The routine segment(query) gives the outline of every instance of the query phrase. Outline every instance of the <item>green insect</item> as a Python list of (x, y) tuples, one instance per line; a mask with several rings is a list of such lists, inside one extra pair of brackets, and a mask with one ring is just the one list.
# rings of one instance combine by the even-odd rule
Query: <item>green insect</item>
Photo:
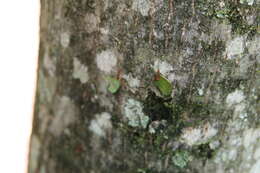
[(110, 77), (106, 77), (106, 80), (107, 78), (109, 84), (107, 89), (108, 89), (109, 92), (113, 94), (114, 94), (120, 89), (121, 85), (121, 80), (120, 73), (121, 75), (121, 70), (119, 70), (116, 78)]
[(167, 97), (171, 95), (173, 89), (172, 85), (170, 81), (164, 77), (162, 75), (159, 70), (158, 70), (155, 75), (154, 80), (154, 84), (160, 92), (164, 97)]
[(114, 94), (119, 90), (120, 86), (120, 81), (115, 78), (109, 77), (106, 79), (109, 81), (108, 90), (110, 93)]

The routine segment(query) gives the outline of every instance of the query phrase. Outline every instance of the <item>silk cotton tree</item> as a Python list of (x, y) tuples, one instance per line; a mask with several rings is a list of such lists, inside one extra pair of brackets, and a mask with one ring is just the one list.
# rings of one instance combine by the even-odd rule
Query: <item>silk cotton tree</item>
[(201, 173), (216, 172), (260, 173), (260, 151), (259, 86), (260, 82), (259, 71), (260, 56), (259, 17), (258, 12), (260, 0), (231, 1), (225, 0), (112, 0), (42, 0), (41, 5), (39, 67), (33, 129), (31, 139), (29, 162), (29, 172), (82, 173), (159, 173), (199, 172)]

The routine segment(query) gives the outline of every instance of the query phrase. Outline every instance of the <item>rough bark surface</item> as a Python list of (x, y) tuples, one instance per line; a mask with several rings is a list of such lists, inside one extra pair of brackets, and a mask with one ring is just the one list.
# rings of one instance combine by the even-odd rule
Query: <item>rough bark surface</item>
[(238, 173), (260, 173), (260, 106), (259, 102), (260, 88), (259, 66), (260, 58), (259, 0), (112, 0), (41, 0), (40, 47), (37, 93), (29, 165), (30, 173), (134, 173), (185, 173), (219, 173), (223, 172)]

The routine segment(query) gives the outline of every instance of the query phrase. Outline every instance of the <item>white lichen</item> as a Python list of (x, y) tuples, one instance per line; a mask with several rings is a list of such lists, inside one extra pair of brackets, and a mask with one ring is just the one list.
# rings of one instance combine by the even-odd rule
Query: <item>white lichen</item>
[(199, 88), (198, 91), (198, 93), (201, 97), (204, 93), (203, 89), (205, 88)]
[(260, 171), (260, 160), (258, 160), (252, 167), (250, 170), (250, 173), (259, 173)]
[(85, 23), (85, 26), (86, 32), (91, 33), (98, 30), (99, 28), (100, 18), (92, 13), (87, 13), (84, 19)]
[(70, 33), (66, 32), (64, 32), (60, 34), (60, 42), (63, 48), (67, 48), (69, 46), (70, 40)]
[(245, 98), (243, 91), (239, 90), (235, 90), (235, 91), (229, 94), (226, 99), (226, 102), (229, 107), (233, 105), (237, 104), (243, 101)]
[(100, 137), (104, 137), (106, 136), (106, 132), (110, 130), (111, 128), (112, 130), (111, 115), (109, 113), (105, 112), (104, 112), (100, 114), (96, 114), (95, 117), (95, 119), (91, 120), (89, 128), (90, 132), (91, 131), (96, 135)]
[(240, 0), (241, 5), (242, 4), (253, 5), (254, 1), (255, 0)]
[(238, 154), (237, 149), (233, 148), (234, 149), (230, 149), (228, 152), (228, 159), (231, 160), (236, 160)]
[(101, 34), (100, 36), (100, 40), (105, 43), (109, 44), (109, 42), (110, 36), (109, 31), (110, 33), (109, 28), (105, 27), (104, 28), (100, 28), (99, 30)]
[(236, 58), (237, 56), (241, 55), (244, 51), (244, 39), (241, 35), (240, 37), (237, 37), (232, 40), (227, 42), (226, 50), (227, 58), (230, 59)]
[(185, 128), (187, 129), (184, 129), (182, 134), (181, 137), (182, 141), (187, 144), (191, 146), (195, 144), (202, 138), (202, 134), (201, 129)]
[(149, 130), (148, 128), (149, 133), (154, 134), (156, 133), (156, 129), (154, 127), (150, 126), (149, 125)]
[(86, 83), (89, 79), (88, 70), (87, 66), (84, 65), (80, 63), (80, 61), (76, 58), (74, 58), (73, 61), (73, 78), (78, 79), (82, 82), (80, 83)]
[(173, 69), (172, 65), (165, 61), (162, 61), (157, 59), (154, 63), (152, 66), (151, 64), (151, 66), (155, 72), (158, 70), (160, 70), (160, 72), (163, 76), (167, 77), (172, 74)]
[(128, 124), (133, 127), (139, 127), (146, 128), (149, 121), (149, 117), (144, 114), (143, 111), (143, 107), (141, 103), (141, 102), (138, 101), (130, 98), (131, 99), (128, 99), (124, 105), (124, 110), (125, 116), (126, 116), (128, 120)]
[[(214, 29), (213, 28), (211, 36), (209, 37), (208, 40), (207, 40), (203, 39), (207, 42), (209, 41), (210, 42), (214, 41), (216, 38), (226, 42), (226, 41), (231, 40), (232, 34), (232, 26), (229, 24), (222, 22), (222, 23), (218, 21), (213, 21), (212, 29), (213, 27)], [(207, 39), (207, 36), (206, 38)]]
[(241, 119), (246, 121), (248, 116), (248, 115), (246, 111), (246, 104), (242, 102), (242, 103), (235, 105), (234, 113), (235, 117), (239, 117)]
[(249, 129), (244, 131), (243, 138), (243, 144), (245, 148), (247, 148), (251, 145), (255, 143), (256, 143), (256, 141), (260, 139), (260, 128), (256, 129)]
[(148, 16), (149, 12), (149, 11), (151, 4), (149, 0), (134, 0), (132, 4), (132, 9), (141, 13), (143, 17), (144, 16)]
[(190, 146), (202, 144), (207, 142), (217, 134), (218, 130), (212, 126), (208, 123), (205, 124), (205, 125), (195, 128), (190, 128), (192, 127), (186, 128), (182, 131), (182, 134), (180, 138), (182, 142)]
[(98, 54), (97, 55), (96, 59), (96, 63), (99, 69), (104, 72), (109, 74), (115, 67), (117, 63), (117, 57), (114, 51), (112, 50), (105, 50)]
[(75, 119), (77, 111), (76, 107), (69, 97), (65, 96), (63, 96), (59, 98), (55, 101), (54, 107), (55, 111), (54, 113), (54, 117), (51, 124), (50, 125), (49, 129), (52, 134), (56, 136), (58, 136), (64, 131), (66, 127), (75, 121), (77, 119)]
[(243, 56), (243, 57), (239, 62), (239, 71), (241, 75), (247, 76), (248, 69), (250, 69), (250, 67), (254, 65), (255, 62), (249, 59), (251, 58), (248, 56)]
[(149, 133), (153, 134), (156, 133), (156, 132), (160, 126), (165, 127), (167, 122), (166, 120), (161, 120), (163, 121), (152, 121), (149, 126), (149, 130), (148, 128)]
[(213, 141), (209, 143), (209, 145), (210, 149), (214, 150), (218, 148), (220, 145), (220, 141), (216, 140), (217, 141)]
[(138, 88), (140, 85), (140, 80), (137, 78), (133, 77), (131, 73), (129, 74), (126, 75), (126, 74), (122, 76), (127, 82), (130, 88), (133, 92), (136, 92)]

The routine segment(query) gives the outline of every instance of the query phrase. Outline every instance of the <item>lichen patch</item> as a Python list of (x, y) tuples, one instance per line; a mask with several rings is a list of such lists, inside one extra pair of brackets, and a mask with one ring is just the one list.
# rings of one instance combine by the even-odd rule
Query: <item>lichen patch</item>
[(60, 42), (63, 48), (67, 48), (69, 46), (70, 40), (70, 33), (66, 32), (64, 32), (60, 34)]
[(112, 72), (117, 63), (117, 57), (114, 51), (109, 49), (107, 50), (100, 52), (102, 53), (97, 54), (96, 61), (96, 63), (99, 69), (104, 72), (108, 74)]
[(149, 120), (149, 117), (145, 115), (143, 111), (143, 107), (141, 103), (141, 102), (138, 101), (131, 98), (129, 99), (128, 99), (124, 105), (124, 111), (126, 118), (127, 116), (128, 121), (128, 125), (132, 126), (133, 127), (137, 127), (146, 128), (148, 124)]
[(229, 94), (226, 99), (226, 102), (229, 107), (233, 105), (237, 104), (243, 101), (245, 98), (243, 91), (239, 90), (235, 90), (235, 91)]
[(138, 88), (140, 85), (140, 80), (138, 78), (132, 77), (134, 76), (130, 73), (131, 74), (127, 74), (123, 75), (123, 77), (127, 82), (130, 88), (133, 92), (136, 92)]
[(247, 148), (252, 144), (253, 144), (258, 140), (260, 139), (260, 129), (247, 129), (249, 130), (245, 130), (244, 134), (243, 137), (244, 135), (243, 144), (246, 149)]
[(157, 60), (156, 60), (152, 66), (151, 64), (152, 69), (156, 72), (158, 69), (162, 75), (166, 77), (171, 81), (174, 80), (175, 76), (173, 72), (172, 73), (173, 69), (172, 65), (165, 61)]
[(230, 59), (236, 58), (238, 56), (244, 52), (244, 38), (241, 36), (239, 36), (228, 42), (227, 41), (227, 46), (226, 50), (227, 58)]
[(50, 129), (50, 131), (53, 135), (58, 136), (62, 133), (65, 128), (76, 120), (76, 115), (77, 111), (76, 107), (70, 98), (66, 96), (62, 96), (55, 101), (54, 106), (54, 110), (56, 110), (54, 114), (54, 119), (53, 119), (49, 129)]
[(91, 33), (98, 30), (99, 28), (100, 18), (97, 16), (91, 13), (90, 13), (86, 14), (86, 15), (84, 19), (85, 23), (85, 28), (88, 33)]
[(86, 83), (89, 79), (88, 71), (88, 67), (80, 63), (80, 61), (76, 58), (74, 58), (73, 61), (73, 78), (78, 79), (82, 82), (80, 83)]
[(217, 134), (218, 130), (208, 123), (205, 124), (205, 125), (195, 128), (191, 128), (191, 127), (183, 129), (181, 137), (181, 141), (190, 146), (197, 145), (199, 145), (207, 142)]
[(260, 160), (256, 161), (256, 162), (252, 167), (250, 171), (250, 173), (259, 173), (260, 171)]
[(89, 128), (90, 132), (91, 131), (96, 135), (100, 137), (104, 137), (106, 136), (106, 132), (111, 129), (112, 129), (111, 116), (109, 113), (105, 112), (104, 112), (100, 114), (97, 114), (95, 115), (95, 119), (91, 120)]
[(251, 6), (252, 4), (253, 6), (254, 0), (240, 0), (241, 5), (242, 4), (246, 4)]

